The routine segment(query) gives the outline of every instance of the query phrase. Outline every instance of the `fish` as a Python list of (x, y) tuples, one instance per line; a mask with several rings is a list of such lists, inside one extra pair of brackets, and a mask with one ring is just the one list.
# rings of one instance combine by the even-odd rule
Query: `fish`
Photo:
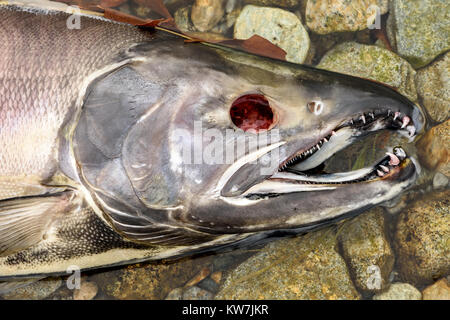
[(419, 165), (401, 146), (390, 147), (387, 154), (371, 166), (357, 170), (330, 173), (314, 170), (341, 150), (375, 132), (386, 129), (413, 139), (425, 128), (425, 117), (421, 108), (391, 88), (369, 80), (260, 56), (214, 44), (191, 42), (169, 32), (132, 26), (84, 13), (79, 14), (79, 28), (71, 28), (67, 22), (74, 15), (65, 9), (9, 3), (0, 5), (0, 203), (0, 281), (64, 274), (75, 266), (82, 271), (154, 260), (167, 259), (250, 244), (276, 236), (303, 233), (361, 213), (399, 195), (413, 185), (418, 175)]

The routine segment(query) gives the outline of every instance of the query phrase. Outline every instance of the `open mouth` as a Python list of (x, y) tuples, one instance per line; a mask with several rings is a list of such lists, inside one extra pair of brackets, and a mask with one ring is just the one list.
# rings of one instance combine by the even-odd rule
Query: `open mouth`
[(314, 145), (300, 150), (289, 156), (280, 164), (277, 172), (269, 178), (262, 182), (253, 186), (245, 192), (244, 197), (251, 199), (292, 192), (333, 189), (341, 185), (368, 182), (394, 177), (410, 162), (404, 150), (400, 147), (396, 147), (384, 157), (371, 166), (357, 170), (334, 173), (327, 173), (322, 171), (323, 163), (336, 153), (354, 142), (356, 138), (368, 133), (385, 129), (401, 132), (410, 137), (414, 136), (416, 131), (414, 125), (409, 117), (399, 112), (376, 110), (357, 115), (343, 122), (323, 137), (318, 139)]

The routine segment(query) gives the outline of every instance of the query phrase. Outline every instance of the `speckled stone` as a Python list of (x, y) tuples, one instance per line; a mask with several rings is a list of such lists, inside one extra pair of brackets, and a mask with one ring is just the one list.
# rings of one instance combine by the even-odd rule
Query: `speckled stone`
[(195, 0), (191, 12), (191, 20), (196, 29), (201, 32), (209, 31), (210, 30), (217, 25), (224, 15), (224, 7), (223, 0)]
[(89, 281), (81, 281), (80, 285), (80, 289), (75, 289), (73, 293), (73, 300), (92, 300), (97, 295), (98, 291), (98, 287), (95, 282)]
[(407, 283), (393, 283), (387, 291), (378, 294), (373, 297), (374, 300), (421, 300), (422, 296), (421, 292), (411, 285)]
[(394, 264), (394, 255), (390, 245), (386, 238), (385, 231), (383, 211), (381, 208), (376, 208), (345, 223), (339, 231), (339, 239), (342, 249), (343, 256), (346, 261), (356, 286), (360, 291), (368, 294), (377, 292), (386, 289), (389, 285), (389, 276), (392, 271)]
[(435, 170), (440, 172), (450, 178), (450, 120), (449, 120), (432, 128), (416, 143), (420, 162), (428, 169)]
[(448, 282), (446, 278), (443, 278), (429, 286), (422, 291), (423, 300), (450, 300), (450, 287)]
[(407, 60), (416, 68), (422, 67), (428, 64), (438, 55), (450, 49), (450, 2), (447, 0), (392, 0), (390, 4), (390, 13), (388, 25), (389, 30), (388, 35), (390, 41), (397, 53)]
[(309, 37), (298, 16), (288, 11), (276, 8), (265, 7), (261, 7), (250, 5), (244, 7), (236, 21), (234, 32), (235, 39), (247, 39), (256, 34), (266, 39), (286, 51), (286, 60), (297, 63), (303, 63), (307, 56), (310, 45)]
[(186, 300), (212, 300), (214, 295), (210, 292), (201, 288), (194, 286), (193, 286), (186, 289), (183, 294), (183, 299)]
[(48, 278), (32, 283), (24, 287), (19, 288), (2, 295), (2, 298), (8, 300), (41, 300), (46, 298), (56, 291), (60, 287), (62, 283), (62, 278)]
[(350, 1), (346, 0), (308, 0), (306, 7), (306, 23), (309, 29), (319, 34), (325, 34), (335, 32), (366, 30), (374, 21), (376, 13), (379, 9), (380, 16), (388, 11), (388, 0), (354, 0)]
[(172, 290), (171, 290), (166, 297), (165, 300), (182, 300), (183, 298), (183, 288), (176, 288)]
[(450, 189), (442, 192), (430, 194), (417, 201), (408, 209), (402, 212), (398, 220), (394, 245), (396, 253), (399, 274), (403, 280), (415, 284), (432, 283), (436, 280), (450, 273)]
[(374, 45), (365, 45), (354, 42), (347, 42), (336, 46), (323, 57), (318, 66), (320, 68), (348, 74), (356, 76), (370, 79), (385, 83), (392, 87), (397, 88), (398, 91), (413, 101), (417, 100), (416, 89), (414, 79), (416, 72), (409, 63), (395, 54), (388, 50)]
[(289, 239), (284, 239), (270, 243), (259, 252), (228, 273), (216, 299), (359, 299), (360, 295), (355, 289), (351, 280), (344, 261), (337, 251), (337, 235), (333, 228), (328, 228), (320, 231), (309, 233), (305, 235)]
[(432, 118), (436, 121), (441, 122), (449, 119), (450, 115), (450, 51), (441, 58), (424, 68), (419, 70), (416, 75), (416, 81), (417, 91), (424, 105)]
[(166, 262), (142, 264), (128, 266), (123, 269), (97, 274), (92, 277), (92, 280), (96, 282), (101, 290), (109, 296), (118, 299), (164, 299), (173, 288), (181, 287), (191, 279), (204, 267), (210, 264), (210, 257), (202, 257), (195, 259), (184, 259), (171, 263), (164, 263)]
[(291, 8), (300, 5), (300, 4), (302, 0), (243, 0), (243, 2), (247, 4), (251, 4), (263, 6), (275, 6), (287, 8)]
[(188, 7), (179, 8), (174, 14), (174, 19), (177, 26), (182, 32), (192, 32), (196, 31), (196, 30), (190, 18), (190, 14), (192, 7), (193, 6), (186, 6)]

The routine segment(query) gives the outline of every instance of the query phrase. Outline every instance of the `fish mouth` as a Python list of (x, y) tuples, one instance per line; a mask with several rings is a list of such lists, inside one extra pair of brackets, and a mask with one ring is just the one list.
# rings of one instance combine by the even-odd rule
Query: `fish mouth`
[(383, 180), (395, 180), (402, 169), (413, 164), (401, 147), (396, 147), (384, 157), (368, 167), (352, 171), (333, 173), (327, 173), (321, 172), (320, 167), (325, 161), (329, 159), (336, 153), (354, 142), (356, 138), (361, 137), (372, 132), (382, 130), (392, 130), (406, 135), (411, 138), (416, 134), (416, 128), (410, 117), (400, 112), (395, 112), (391, 110), (374, 110), (354, 115), (343, 121), (307, 148), (303, 148), (293, 153), (280, 163), (277, 172), (262, 182), (254, 185), (241, 195), (246, 198), (254, 200), (260, 198), (280, 195), (286, 193), (306, 191), (331, 190), (348, 184), (365, 183)]

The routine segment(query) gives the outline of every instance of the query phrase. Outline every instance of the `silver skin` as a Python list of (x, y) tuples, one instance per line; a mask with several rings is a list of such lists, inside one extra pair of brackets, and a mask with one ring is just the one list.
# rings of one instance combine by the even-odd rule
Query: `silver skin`
[[(45, 87), (31, 91), (37, 100), (48, 94), (68, 104), (56, 106), (57, 111), (40, 112), (41, 121), (51, 122), (58, 113), (58, 123), (52, 123), (54, 129), (21, 133), (26, 141), (44, 141), (42, 148), (54, 150), (31, 169), (20, 164), (20, 150), (26, 150), (31, 145), (10, 146), (0, 133), (0, 141), (10, 168), (0, 172), (0, 214), (24, 202), (57, 203), (47, 207), (43, 205), (37, 236), (26, 236), (26, 243), (0, 238), (0, 279), (62, 273), (72, 264), (88, 269), (161, 258), (174, 257), (265, 237), (282, 231), (287, 234), (306, 231), (354, 214), (393, 198), (411, 185), (417, 177), (416, 165), (397, 149), (401, 163), (390, 166), (384, 177), (377, 176), (375, 167), (356, 172), (307, 176), (304, 171), (317, 165), (357, 139), (377, 130), (389, 129), (412, 136), (420, 132), (424, 125), (424, 117), (420, 109), (406, 98), (383, 85), (365, 80), (204, 44), (185, 44), (182, 39), (159, 31), (155, 34), (107, 22), (88, 20), (97, 28), (115, 28), (120, 46), (114, 37), (103, 47), (96, 51), (95, 43), (87, 50), (80, 50), (77, 62), (84, 73), (67, 79), (77, 84), (71, 87), (60, 86), (47, 92)], [(225, 138), (231, 130), (240, 133), (229, 117), (230, 106), (236, 98), (249, 93), (261, 93), (267, 98), (276, 116), (276, 123), (269, 131), (277, 130), (280, 139), (268, 142), (261, 139), (230, 163), (185, 163), (182, 151), (194, 151), (200, 140), (207, 147), (212, 138), (195, 130), (195, 122)], [(0, 17), (34, 19), (36, 24), (48, 24), (43, 13), (31, 14), (0, 7)], [(325, 137), (328, 141), (307, 160), (297, 162), (286, 171), (286, 161), (320, 143)], [(220, 142), (224, 148), (269, 132), (239, 134)], [(8, 57), (6, 68), (12, 69), (14, 64), (34, 68), (35, 59)], [(350, 121), (372, 113), (378, 116), (364, 124), (351, 126)], [(54, 80), (45, 75), (34, 74), (25, 83), (39, 78), (51, 88)], [(8, 197), (1, 181), (13, 181), (14, 196)], [(324, 108), (320, 114), (314, 113), (307, 104), (312, 101), (320, 102)], [(62, 28), (66, 14), (52, 15), (54, 25)], [(15, 122), (14, 116), (0, 119), (8, 131)], [(27, 176), (27, 188), (18, 188), (22, 176)], [(92, 51), (104, 57), (92, 63)], [(16, 101), (13, 110), (26, 108), (25, 104)], [(265, 161), (274, 159), (276, 164), (267, 170)], [(87, 29), (77, 41), (90, 37)], [(12, 81), (5, 79), (3, 85), (14, 86)], [(401, 128), (404, 118), (410, 119), (408, 124)], [(15, 96), (25, 92), (16, 88)], [(62, 34), (74, 32), (61, 29)]]

